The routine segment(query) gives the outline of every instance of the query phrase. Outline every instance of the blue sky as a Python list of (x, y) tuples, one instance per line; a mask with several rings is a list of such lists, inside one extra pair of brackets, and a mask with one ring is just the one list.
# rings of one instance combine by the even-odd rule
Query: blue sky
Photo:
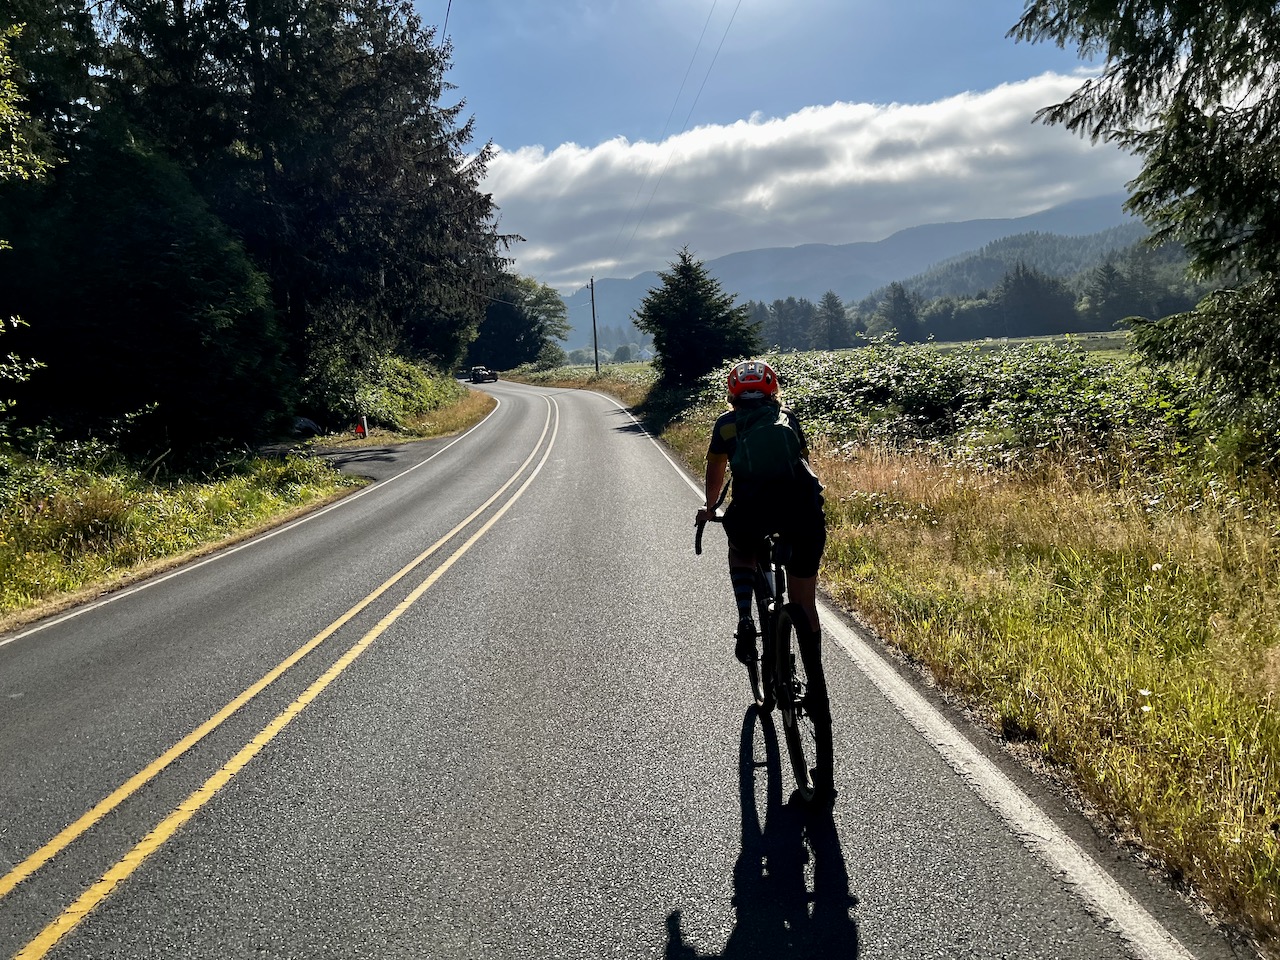
[(443, 28), (453, 48), (449, 80), (474, 121), (475, 145), (490, 141), (499, 149), (484, 184), (500, 207), (500, 228), (526, 238), (513, 249), (517, 270), (570, 293), (592, 277), (626, 277), (665, 266), (685, 244), (701, 259), (762, 247), (875, 240), (919, 223), (1024, 215), (1067, 200), (1121, 191), (1139, 169), (1133, 157), (1031, 121), (1036, 109), (1066, 97), (1091, 67), (1069, 50), (1005, 38), (1023, 10), (1022, 0), (630, 0), (414, 0), (423, 21)]

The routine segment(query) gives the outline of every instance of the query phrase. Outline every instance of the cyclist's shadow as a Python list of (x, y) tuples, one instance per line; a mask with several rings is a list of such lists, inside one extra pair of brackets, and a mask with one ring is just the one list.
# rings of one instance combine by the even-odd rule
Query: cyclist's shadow
[[(734, 869), (736, 925), (719, 957), (728, 960), (751, 958), (855, 958), (858, 954), (858, 930), (850, 911), (855, 905), (839, 839), (830, 810), (809, 810), (796, 796), (784, 803), (782, 795), (784, 778), (777, 733), (771, 714), (760, 712), (753, 704), (744, 718), (740, 754), (740, 787), (742, 807), (742, 849)], [(667, 917), (668, 937), (665, 960), (699, 960), (709, 957), (684, 943), (679, 909)], [(758, 801), (760, 785), (766, 799), (762, 817)], [(812, 890), (805, 874), (811, 860)]]

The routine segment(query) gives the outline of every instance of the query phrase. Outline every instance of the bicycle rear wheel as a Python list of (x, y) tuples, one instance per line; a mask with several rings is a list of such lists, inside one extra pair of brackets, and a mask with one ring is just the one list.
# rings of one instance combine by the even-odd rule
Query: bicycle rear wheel
[(778, 709), (781, 714), (788, 752), (798, 791), (805, 802), (812, 800), (815, 794), (815, 786), (812, 769), (817, 753), (815, 724), (806, 707), (809, 684), (791, 616), (785, 607), (777, 612), (775, 640), (776, 664), (774, 676), (774, 686)]

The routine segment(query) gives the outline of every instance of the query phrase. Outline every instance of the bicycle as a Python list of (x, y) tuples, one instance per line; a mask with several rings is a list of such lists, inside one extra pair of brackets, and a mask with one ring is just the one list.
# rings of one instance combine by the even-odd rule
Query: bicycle
[[(803, 612), (793, 610), (786, 600), (786, 573), (784, 565), (790, 553), (783, 538), (775, 534), (767, 537), (756, 566), (755, 593), (763, 649), (762, 656), (746, 665), (753, 698), (762, 711), (769, 712), (776, 706), (781, 716), (790, 761), (800, 797), (807, 802), (815, 796), (815, 770), (809, 765), (816, 757), (817, 734), (811, 708), (810, 696), (826, 698), (825, 682), (811, 687), (806, 660), (815, 653), (801, 649), (794, 626), (794, 615), (804, 616)], [(705, 522), (696, 524), (695, 553), (701, 555)], [(718, 508), (725, 497), (723, 493), (709, 522), (723, 522)]]

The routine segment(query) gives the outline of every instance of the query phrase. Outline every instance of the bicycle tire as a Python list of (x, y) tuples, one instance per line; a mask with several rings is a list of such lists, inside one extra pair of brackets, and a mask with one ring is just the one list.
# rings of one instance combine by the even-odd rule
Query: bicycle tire
[(747, 664), (747, 668), (752, 695), (755, 703), (762, 712), (769, 713), (774, 707), (774, 698), (772, 686), (773, 662), (771, 656), (773, 648), (769, 609), (772, 599), (762, 573), (757, 569), (754, 601), (761, 630), (760, 638), (762, 649), (754, 662)]
[(808, 687), (808, 680), (790, 614), (785, 607), (778, 610), (775, 631), (776, 665), (774, 675), (774, 689), (778, 708), (781, 715), (788, 752), (798, 792), (804, 801), (811, 801), (816, 793), (812, 770), (816, 755), (816, 728), (806, 709), (805, 703)]

